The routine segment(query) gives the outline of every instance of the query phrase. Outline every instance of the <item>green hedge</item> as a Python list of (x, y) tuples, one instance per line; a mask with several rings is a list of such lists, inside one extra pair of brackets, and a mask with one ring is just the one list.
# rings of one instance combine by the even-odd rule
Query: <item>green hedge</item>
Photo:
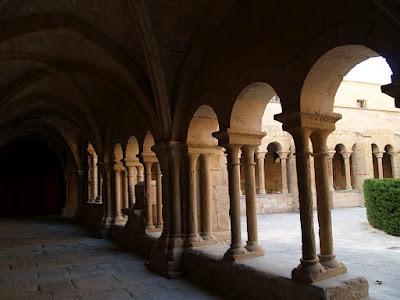
[(376, 228), (384, 231), (389, 234), (393, 235), (400, 236), (400, 180), (390, 179), (369, 179), (364, 182), (364, 193), (368, 220), (371, 225)]

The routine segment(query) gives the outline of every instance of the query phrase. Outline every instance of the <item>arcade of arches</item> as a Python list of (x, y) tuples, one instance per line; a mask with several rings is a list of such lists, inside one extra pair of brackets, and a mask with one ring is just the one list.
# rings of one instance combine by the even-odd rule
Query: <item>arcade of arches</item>
[[(335, 255), (332, 228), (331, 207), (363, 206), (362, 183), (365, 178), (400, 177), (397, 155), (400, 141), (394, 127), (400, 122), (395, 104), (400, 105), (400, 5), (384, 1), (321, 1), (317, 2), (231, 1), (12, 1), (2, 0), (0, 4), (0, 144), (2, 213), (11, 216), (57, 213), (78, 220), (104, 238), (111, 238), (146, 256), (149, 269), (169, 277), (183, 275), (224, 294), (228, 292), (240, 297), (258, 298), (262, 295), (277, 299), (358, 299), (368, 295), (368, 283), (364, 278), (353, 276)], [(258, 241), (257, 213), (298, 211), (302, 244), (298, 265), (285, 264), (268, 255)], [(379, 56), (385, 57), (392, 71), (391, 84), (382, 85), (358, 85), (367, 92), (367, 108), (357, 100), (346, 106), (346, 83), (342, 78), (360, 62)], [(253, 262), (264, 258), (273, 268), (260, 270)], [(22, 192), (11, 182), (18, 182), (30, 188)], [(318, 228), (314, 228), (313, 209), (318, 213)], [(281, 269), (292, 270), (291, 276), (281, 276)], [(247, 220), (242, 237), (241, 214)], [(18, 170), (29, 168), (29, 172), (14, 172)]]

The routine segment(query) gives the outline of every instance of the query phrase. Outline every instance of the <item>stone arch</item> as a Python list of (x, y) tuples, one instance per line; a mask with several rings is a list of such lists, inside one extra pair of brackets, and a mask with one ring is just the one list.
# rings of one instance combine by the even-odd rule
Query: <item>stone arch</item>
[[(187, 141), (190, 172), (194, 174), (195, 183), (195, 187), (189, 190), (190, 199), (193, 201), (198, 231), (201, 237), (205, 241), (210, 241), (214, 240), (213, 232), (225, 229), (221, 224), (228, 223), (229, 217), (225, 207), (228, 202), (228, 193), (226, 188), (227, 182), (227, 176), (223, 171), (225, 164), (220, 161), (223, 155), (222, 151), (218, 146), (218, 140), (213, 137), (213, 133), (219, 131), (219, 123), (218, 118), (213, 108), (207, 105), (202, 105), (196, 110), (191, 119), (187, 133), (186, 143)], [(210, 178), (221, 178), (217, 181), (214, 181)]]
[(332, 163), (333, 167), (333, 175), (334, 189), (337, 190), (342, 190), (346, 188), (346, 183), (345, 164), (343, 155), (346, 151), (346, 147), (342, 144), (338, 144), (335, 148), (335, 153), (333, 157)]
[(282, 172), (280, 156), (280, 152), (282, 151), (282, 145), (278, 142), (270, 142), (267, 147), (267, 152), (265, 156), (264, 166), (266, 193), (276, 193), (282, 191)]
[(191, 119), (187, 134), (187, 144), (189, 145), (218, 146), (218, 141), (211, 134), (219, 130), (219, 124), (217, 116), (213, 108), (207, 105), (201, 105), (196, 111)]
[(265, 109), (269, 101), (277, 94), (273, 88), (269, 84), (262, 82), (256, 82), (245, 87), (238, 96), (233, 106), (230, 121), (230, 128), (233, 132), (251, 134), (256, 134), (262, 132), (262, 121)]
[(314, 64), (309, 71), (303, 83), (300, 99), (300, 109), (302, 112), (317, 113), (333, 113), (334, 100), (336, 93), (345, 75), (358, 64), (369, 58), (379, 56), (379, 54), (366, 46), (354, 44), (336, 47), (330, 50), (320, 57)]
[(384, 147), (384, 151), (382, 159), (383, 175), (384, 178), (393, 178), (393, 163), (392, 158), (393, 150), (393, 146), (389, 144), (388, 144)]

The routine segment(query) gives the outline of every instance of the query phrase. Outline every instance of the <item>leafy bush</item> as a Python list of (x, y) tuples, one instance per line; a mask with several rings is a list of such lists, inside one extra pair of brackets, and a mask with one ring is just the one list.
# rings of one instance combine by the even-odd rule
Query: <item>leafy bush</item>
[(371, 225), (376, 228), (384, 231), (389, 234), (393, 235), (400, 236), (400, 180), (390, 179), (369, 179), (364, 182), (364, 193), (368, 220)]

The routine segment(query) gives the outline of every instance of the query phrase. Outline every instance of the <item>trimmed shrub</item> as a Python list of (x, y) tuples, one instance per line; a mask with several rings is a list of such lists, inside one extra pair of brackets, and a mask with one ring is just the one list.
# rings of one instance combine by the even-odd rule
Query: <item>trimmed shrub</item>
[(369, 179), (364, 182), (364, 193), (368, 220), (371, 225), (372, 226), (385, 232), (391, 235), (400, 236), (400, 180), (390, 179)]

